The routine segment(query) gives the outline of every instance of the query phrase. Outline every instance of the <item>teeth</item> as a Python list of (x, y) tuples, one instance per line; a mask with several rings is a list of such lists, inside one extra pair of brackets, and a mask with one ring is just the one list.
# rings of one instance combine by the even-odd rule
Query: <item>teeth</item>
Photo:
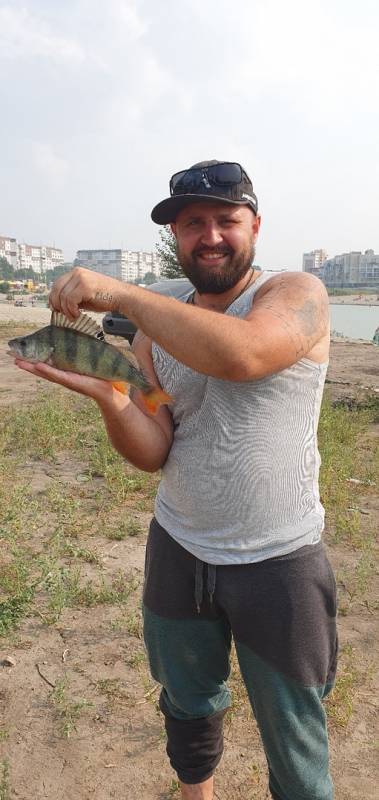
[(201, 254), (201, 257), (209, 260), (212, 259), (216, 259), (222, 257), (226, 256), (225, 255), (224, 253), (211, 253), (207, 254)]

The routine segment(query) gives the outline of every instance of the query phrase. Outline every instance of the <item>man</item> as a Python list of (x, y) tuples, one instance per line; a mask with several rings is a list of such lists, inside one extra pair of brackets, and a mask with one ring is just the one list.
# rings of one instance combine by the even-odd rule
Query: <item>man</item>
[(75, 319), (80, 309), (122, 312), (138, 326), (133, 350), (148, 377), (175, 398), (170, 408), (162, 407), (154, 418), (146, 413), (137, 390), (126, 398), (106, 382), (56, 370), (46, 365), (18, 364), (32, 372), (97, 400), (112, 444), (134, 465), (146, 471), (163, 470), (148, 540), (144, 594), (144, 630), (152, 674), (162, 685), (160, 705), (165, 717), (169, 758), (178, 775), (183, 799), (212, 800), (213, 774), (222, 754), (222, 720), (230, 701), (227, 685), (230, 645), (233, 636), (242, 673), (267, 755), (270, 791), (275, 800), (332, 800), (333, 790), (329, 774), (327, 732), (322, 700), (333, 686), (337, 657), (335, 581), (321, 542), (323, 512), (318, 493), (319, 459), (316, 434), (329, 348), (328, 298), (321, 281), (306, 273), (261, 273), (251, 266), (260, 225), (257, 199), (246, 171), (237, 163), (205, 161), (172, 176), (169, 197), (153, 208), (152, 217), (157, 224), (171, 224), (182, 268), (191, 283), (185, 284), (178, 300), (78, 268), (56, 280), (50, 295), (50, 306)]

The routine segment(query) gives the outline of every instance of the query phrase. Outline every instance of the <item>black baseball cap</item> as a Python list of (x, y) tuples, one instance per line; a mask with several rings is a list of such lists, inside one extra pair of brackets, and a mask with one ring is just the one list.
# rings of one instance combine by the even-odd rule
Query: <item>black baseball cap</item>
[(248, 205), (256, 215), (258, 208), (258, 201), (253, 189), (252, 183), (248, 175), (242, 166), (236, 162), (229, 162), (212, 160), (198, 163), (173, 175), (170, 180), (170, 196), (156, 205), (151, 212), (151, 218), (156, 224), (164, 225), (174, 222), (178, 213), (189, 204), (201, 201), (220, 201), (236, 205)]

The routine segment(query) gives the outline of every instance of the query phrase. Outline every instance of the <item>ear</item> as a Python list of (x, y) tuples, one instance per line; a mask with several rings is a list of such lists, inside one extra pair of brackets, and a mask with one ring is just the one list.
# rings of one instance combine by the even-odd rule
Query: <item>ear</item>
[(259, 215), (254, 215), (253, 213), (253, 222), (252, 226), (254, 242), (255, 243), (258, 237), (259, 232), (261, 223), (261, 216)]
[(170, 227), (171, 231), (175, 238), (176, 240), (177, 236), (177, 232), (176, 234), (177, 228), (176, 223), (170, 223)]

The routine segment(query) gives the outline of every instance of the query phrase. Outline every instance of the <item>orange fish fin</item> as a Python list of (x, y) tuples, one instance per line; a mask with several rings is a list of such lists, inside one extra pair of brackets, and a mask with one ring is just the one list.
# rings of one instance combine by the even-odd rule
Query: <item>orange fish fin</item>
[(154, 387), (146, 392), (141, 393), (142, 401), (145, 407), (149, 412), (149, 413), (156, 414), (160, 406), (164, 404), (168, 404), (173, 402), (173, 398), (167, 393), (158, 387)]
[(128, 384), (124, 382), (112, 382), (112, 385), (116, 390), (125, 395), (128, 393)]

